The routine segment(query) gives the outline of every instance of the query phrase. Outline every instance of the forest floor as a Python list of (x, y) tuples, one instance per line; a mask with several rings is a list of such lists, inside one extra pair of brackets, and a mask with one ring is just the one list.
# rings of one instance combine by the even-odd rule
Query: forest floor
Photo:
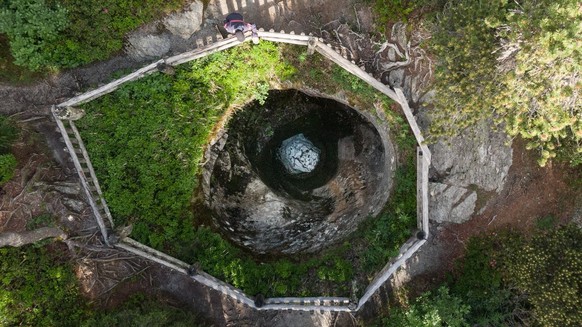
[[(32, 218), (47, 212), (63, 215), (61, 219), (71, 230), (88, 228), (86, 207), (77, 208), (73, 220), (68, 219), (72, 209), (64, 204), (80, 199), (81, 195), (50, 192), (41, 185), (75, 181), (76, 174), (67, 160), (50, 117), (50, 106), (56, 104), (80, 91), (107, 81), (116, 71), (142, 66), (121, 54), (110, 60), (45, 78), (29, 85), (0, 85), (0, 113), (10, 115), (24, 126), (22, 139), (15, 146), (14, 150), (20, 163), (15, 179), (0, 189), (0, 231), (23, 231)], [(514, 228), (526, 233), (537, 225), (542, 218), (552, 216), (559, 223), (582, 219), (582, 172), (555, 163), (543, 168), (537, 165), (534, 153), (526, 151), (522, 140), (516, 139), (513, 143), (513, 162), (502, 191), (489, 197), (484, 211), (463, 224), (433, 224), (429, 241), (410, 263), (409, 274), (414, 282), (408, 284), (413, 294), (425, 291), (444, 279), (445, 274), (452, 269), (455, 260), (463, 255), (465, 244), (470, 237), (482, 233), (491, 233), (504, 228)], [(95, 283), (94, 278), (83, 276), (83, 266), (79, 265), (78, 270), (88, 296), (107, 307), (114, 307), (136, 292), (147, 292), (169, 302), (196, 310), (203, 317), (217, 326), (333, 326), (351, 326), (356, 324), (354, 317), (348, 314), (285, 312), (260, 312), (251, 310), (168, 269), (135, 259), (135, 264), (123, 266), (129, 274), (140, 278), (112, 278), (112, 282), (99, 289), (87, 286)], [(285, 0), (247, 1), (248, 6), (239, 8), (240, 2), (219, 0), (213, 9), (217, 15), (236, 10), (242, 11), (248, 19), (263, 27), (316, 33), (328, 22), (344, 20), (355, 25), (373, 25), (370, 8), (364, 8), (354, 0), (327, 1)], [(120, 281), (119, 286), (103, 294), (115, 281)]]

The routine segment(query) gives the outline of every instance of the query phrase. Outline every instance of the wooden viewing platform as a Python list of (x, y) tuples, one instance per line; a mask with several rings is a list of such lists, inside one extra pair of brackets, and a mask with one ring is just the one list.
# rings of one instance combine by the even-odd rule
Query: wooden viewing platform
[[(428, 188), (428, 170), (431, 164), (431, 153), (426, 144), (419, 127), (408, 105), (408, 101), (401, 89), (392, 89), (379, 81), (342, 55), (340, 51), (329, 44), (324, 43), (322, 39), (310, 35), (270, 31), (261, 30), (257, 33), (262, 40), (306, 46), (310, 54), (316, 51), (368, 84), (400, 105), (417, 142), (417, 225), (420, 232), (410, 238), (402, 247), (398, 256), (394, 258), (378, 273), (357, 303), (347, 298), (335, 297), (297, 297), (267, 298), (261, 303), (257, 303), (242, 291), (202, 271), (193, 271), (191, 265), (144, 245), (130, 238), (118, 239), (111, 235), (114, 228), (113, 219), (107, 205), (80, 135), (75, 126), (74, 121), (63, 117), (60, 112), (74, 106), (88, 102), (115, 90), (125, 83), (131, 82), (158, 71), (161, 65), (176, 66), (239, 45), (239, 41), (232, 36), (218, 41), (178, 55), (156, 61), (134, 72), (91, 91), (83, 93), (53, 107), (52, 112), (64, 142), (74, 164), (105, 243), (109, 246), (120, 248), (184, 274), (191, 276), (194, 280), (226, 295), (250, 307), (260, 310), (342, 311), (354, 312), (359, 310), (396, 271), (425, 243), (429, 233)], [(196, 44), (204, 45), (204, 41)]]

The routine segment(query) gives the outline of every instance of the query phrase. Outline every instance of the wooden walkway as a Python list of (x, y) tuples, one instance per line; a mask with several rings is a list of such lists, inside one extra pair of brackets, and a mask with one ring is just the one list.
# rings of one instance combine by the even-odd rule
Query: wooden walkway
[(400, 89), (394, 90), (380, 82), (347, 58), (342, 48), (324, 43), (322, 39), (310, 35), (260, 30), (258, 35), (262, 40), (306, 46), (309, 53), (317, 52), (364, 81), (391, 99), (399, 103), (418, 143), (417, 152), (417, 196), (418, 228), (420, 232), (410, 238), (402, 247), (398, 256), (394, 258), (378, 273), (361, 298), (356, 302), (347, 298), (335, 297), (304, 297), (268, 298), (261, 302), (257, 302), (240, 290), (201, 271), (194, 271), (190, 265), (168, 255), (144, 245), (130, 238), (119, 240), (111, 234), (114, 228), (113, 220), (104, 198), (87, 152), (73, 120), (63, 118), (62, 112), (71, 107), (87, 102), (114, 91), (122, 85), (158, 71), (160, 66), (166, 65), (175, 66), (239, 45), (240, 41), (232, 37), (165, 59), (161, 59), (117, 80), (72, 98), (53, 107), (53, 114), (75, 167), (104, 240), (108, 245), (123, 249), (182, 273), (191, 276), (193, 280), (224, 294), (248, 306), (258, 310), (346, 311), (353, 312), (358, 311), (397, 270), (425, 243), (429, 233), (428, 190), (428, 172), (431, 162), (431, 153), (426, 145), (421, 132), (408, 105), (408, 101)]

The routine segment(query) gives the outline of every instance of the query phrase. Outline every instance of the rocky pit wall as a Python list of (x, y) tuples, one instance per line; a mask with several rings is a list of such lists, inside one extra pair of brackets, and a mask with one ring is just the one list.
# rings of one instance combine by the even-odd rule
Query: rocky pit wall
[[(208, 149), (206, 156), (208, 160), (203, 173), (203, 187), (207, 204), (213, 213), (213, 221), (223, 234), (236, 243), (257, 253), (286, 254), (301, 252), (313, 252), (337, 242), (354, 231), (359, 223), (369, 216), (378, 214), (388, 199), (395, 167), (394, 150), (389, 138), (386, 126), (376, 126), (374, 120), (343, 104), (327, 98), (314, 98), (296, 90), (272, 91), (264, 105), (252, 103), (233, 117), (219, 139)], [(278, 157), (279, 145), (290, 137), (303, 133), (321, 152), (317, 167), (312, 172), (295, 175), (288, 173)]]

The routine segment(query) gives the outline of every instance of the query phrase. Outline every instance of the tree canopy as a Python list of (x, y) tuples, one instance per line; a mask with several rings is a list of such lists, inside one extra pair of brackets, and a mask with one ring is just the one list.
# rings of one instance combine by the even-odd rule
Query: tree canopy
[(574, 166), (582, 164), (582, 108), (580, 102), (580, 72), (581, 62), (582, 10), (576, 0), (529, 0), (511, 1), (505, 0), (487, 1), (450, 0), (438, 17), (431, 46), (439, 61), (436, 73), (435, 87), (437, 91), (432, 132), (436, 136), (456, 135), (479, 120), (490, 119), (503, 127), (510, 136), (520, 136), (528, 141), (527, 148), (537, 150), (539, 154), (539, 164), (544, 166), (550, 158), (558, 157)]

